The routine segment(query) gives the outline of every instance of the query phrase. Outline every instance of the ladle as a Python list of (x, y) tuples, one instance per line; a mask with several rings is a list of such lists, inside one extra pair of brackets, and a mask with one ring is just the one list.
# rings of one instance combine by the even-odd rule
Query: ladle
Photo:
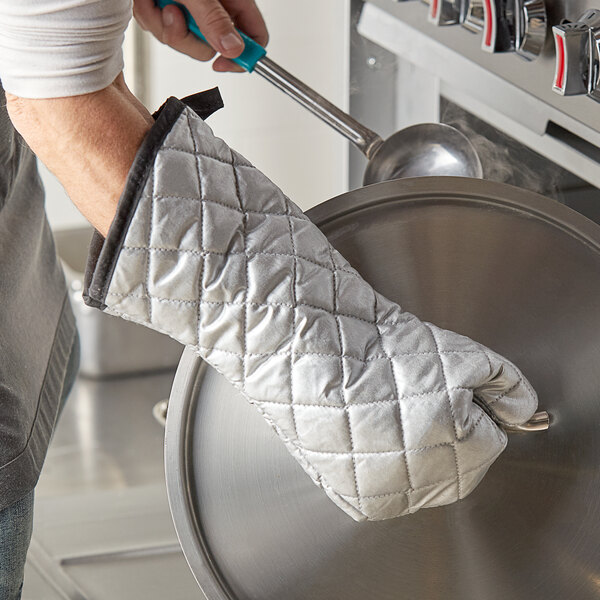
[[(352, 142), (369, 160), (363, 179), (365, 185), (404, 177), (425, 176), (457, 176), (482, 178), (482, 167), (476, 151), (466, 136), (451, 126), (437, 123), (423, 123), (404, 128), (384, 140), (377, 134), (360, 123), (268, 58), (265, 49), (245, 34), (239, 32), (245, 44), (244, 52), (233, 61), (247, 71), (258, 73)], [(202, 41), (206, 40), (187, 8), (173, 0), (156, 0), (161, 9), (170, 4), (176, 4), (185, 14), (189, 30)]]

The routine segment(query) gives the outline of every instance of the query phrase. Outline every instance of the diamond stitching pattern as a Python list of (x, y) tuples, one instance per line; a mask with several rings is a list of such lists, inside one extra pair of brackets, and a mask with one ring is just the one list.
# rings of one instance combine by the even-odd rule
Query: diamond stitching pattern
[[(341, 317), (337, 314), (338, 300), (338, 286), (334, 260), (333, 259), (333, 249), (330, 247), (331, 264), (333, 269), (332, 278), (332, 288), (334, 303), (333, 307), (337, 329), (338, 337), (340, 348), (340, 357), (339, 361), (342, 381), (346, 381), (345, 359), (343, 357), (345, 350), (342, 328)], [(363, 509), (361, 500), (355, 453), (354, 437), (350, 417), (348, 410), (348, 404), (346, 396), (346, 384), (341, 386), (340, 394), (342, 402), (344, 406), (344, 413), (348, 430), (351, 451), (352, 467), (355, 491), (355, 495), (357, 498), (359, 511), (363, 512)]]
[[(257, 170), (229, 148), (189, 109), (185, 109), (160, 149), (130, 229), (138, 232), (143, 224), (147, 232), (145, 246), (137, 235), (127, 235), (106, 300), (111, 313), (132, 318), (168, 334), (179, 329), (170, 322), (156, 322), (155, 315), (162, 304), (195, 309), (195, 337), (182, 334), (177, 338), (190, 345), (248, 396), (314, 481), (339, 505), (356, 519), (382, 519), (412, 512), (423, 506), (449, 503), (471, 492), (461, 487), (462, 476), (478, 471), (484, 473), (504, 447), (505, 437), (482, 411), (460, 434), (456, 424), (466, 409), (464, 400), (471, 388), (461, 385), (448, 386), (443, 355), (461, 356), (467, 369), (471, 356), (485, 355), (491, 373), (493, 361), (482, 346), (446, 331), (440, 339), (434, 326), (421, 322), (374, 292), (328, 243), (289, 200)], [(197, 215), (173, 214), (174, 227), (183, 229), (198, 218), (197, 248), (175, 248), (161, 242), (160, 230), (153, 231), (155, 207), (162, 198), (177, 198), (168, 194), (168, 173), (162, 172), (160, 195), (155, 188), (155, 173), (162, 168), (161, 156), (167, 153), (173, 165), (172, 154), (194, 155), (196, 169), (184, 187), (196, 190), (191, 200), (198, 202)], [(403, 413), (402, 400), (422, 398), (447, 404), (453, 440), (406, 449), (405, 428), (427, 427), (427, 423), (410, 422), (410, 416)], [(214, 251), (205, 247), (208, 233), (219, 228), (222, 213), (206, 210), (211, 204), (241, 215), (242, 250), (230, 242), (228, 250)], [(190, 300), (181, 292), (189, 287), (183, 260), (161, 279), (164, 291), (149, 286), (163, 253), (195, 256), (199, 261), (196, 299)], [(426, 485), (413, 486), (413, 480), (427, 481), (426, 473), (411, 474), (410, 456), (425, 464), (428, 456), (447, 449), (452, 449), (455, 472)], [(299, 267), (303, 262), (328, 274), (332, 288), (323, 291), (323, 303), (305, 302), (298, 279)], [(312, 372), (310, 403), (298, 400), (297, 386), (303, 387), (303, 379), (292, 376), (303, 357), (329, 359)], [(473, 463), (459, 464), (459, 449), (476, 429), (490, 440), (488, 451)], [(370, 401), (368, 391), (382, 386), (365, 366), (378, 361), (388, 365), (393, 398)], [(205, 299), (206, 261), (211, 256), (224, 257), (216, 273), (231, 301), (219, 296), (220, 283), (215, 287), (217, 299)], [(146, 254), (146, 270), (141, 283), (119, 275), (120, 270), (126, 271), (128, 257), (137, 252)], [(347, 385), (367, 376), (363, 401), (350, 403), (346, 395)], [(517, 378), (500, 398), (504, 398), (515, 389), (536, 396), (516, 369)], [(264, 292), (266, 298), (276, 288), (278, 301), (253, 302), (250, 297), (251, 286)], [(361, 494), (361, 490), (387, 490), (385, 476), (392, 467), (399, 490)], [(250, 271), (252, 257), (263, 257), (274, 269)], [(388, 424), (398, 432), (380, 431), (386, 440), (374, 438), (368, 451), (369, 436)], [(235, 185), (235, 198), (219, 196), (229, 187), (232, 172)], [(272, 315), (283, 309), (288, 314), (275, 329)], [(350, 413), (354, 408), (373, 411), (366, 419)], [(146, 303), (148, 311), (132, 311), (128, 308), (134, 303)], [(228, 269), (233, 258), (242, 260), (242, 269)], [(405, 502), (389, 504), (386, 498), (403, 495)], [(390, 406), (398, 413), (395, 419), (381, 411)], [(261, 336), (272, 351), (259, 352)], [(395, 329), (393, 349), (384, 343)], [(277, 372), (277, 382), (268, 382), (269, 370)], [(340, 399), (333, 404), (317, 399), (336, 396)], [(414, 492), (439, 489), (439, 493), (419, 495)], [(297, 410), (302, 410), (302, 435), (299, 428)], [(360, 451), (355, 446), (355, 437), (360, 429)], [(310, 446), (303, 445), (303, 437), (309, 435)], [(265, 372), (265, 382), (253, 374)], [(442, 390), (436, 373), (441, 368)], [(334, 414), (343, 415), (344, 427)], [(354, 481), (351, 494), (346, 481)], [(456, 338), (457, 346), (445, 344)], [(231, 240), (239, 232), (232, 228)], [(332, 294), (333, 306), (325, 297)], [(215, 310), (207, 321), (210, 306)], [(337, 334), (337, 346), (330, 343)], [(283, 275), (291, 270), (289, 281)]]

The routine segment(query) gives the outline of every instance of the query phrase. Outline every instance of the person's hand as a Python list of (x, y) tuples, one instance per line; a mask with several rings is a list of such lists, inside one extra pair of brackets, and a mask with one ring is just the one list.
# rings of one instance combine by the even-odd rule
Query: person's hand
[(234, 29), (238, 28), (261, 45), (266, 47), (269, 37), (264, 20), (254, 0), (179, 0), (191, 13), (210, 46), (202, 42), (188, 30), (183, 12), (176, 6), (169, 5), (162, 9), (157, 7), (154, 0), (134, 0), (133, 5), (134, 16), (143, 29), (151, 32), (158, 40), (191, 57), (201, 61), (211, 60), (217, 52), (221, 54), (213, 63), (213, 69), (220, 72), (229, 71), (243, 72), (242, 68), (227, 59), (239, 57), (244, 48), (243, 40)]

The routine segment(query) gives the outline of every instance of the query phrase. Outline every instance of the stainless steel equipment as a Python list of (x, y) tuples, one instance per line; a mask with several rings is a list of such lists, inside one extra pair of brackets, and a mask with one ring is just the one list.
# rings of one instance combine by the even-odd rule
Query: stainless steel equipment
[(308, 212), (334, 245), (374, 287), (420, 317), (472, 337), (514, 360), (530, 379), (554, 421), (548, 432), (511, 436), (508, 447), (472, 495), (456, 504), (381, 523), (356, 523), (335, 507), (304, 473), (257, 412), (225, 380), (187, 349), (182, 359), (171, 394), (166, 433), (166, 472), (170, 504), (178, 535), (190, 567), (209, 600), (365, 600), (468, 600), (596, 600), (600, 598), (599, 494), (600, 420), (600, 276), (600, 226), (552, 200), (503, 184), (463, 178), (415, 178), (369, 186), (330, 200)]
[[(512, 183), (510, 172), (498, 177), (478, 141), (478, 134), (488, 136), (482, 130), (468, 131), (444, 115), (446, 103), (451, 102), (515, 142), (506, 149), (512, 156), (517, 145), (578, 177), (577, 187), (583, 187), (582, 182), (596, 188), (600, 187), (600, 111), (594, 100), (600, 99), (600, 45), (600, 5), (587, 0), (431, 0), (428, 7), (422, 2), (399, 2), (395, 0), (352, 0), (357, 27), (352, 39), (351, 76), (351, 115), (383, 133), (424, 120), (441, 120), (461, 129), (475, 146), (482, 161), (485, 177)], [(351, 170), (360, 168), (362, 160), (354, 156)], [(561, 188), (573, 189), (572, 179)], [(358, 185), (357, 176), (352, 175), (352, 186)], [(493, 139), (494, 146), (500, 147), (499, 140)]]
[(431, 0), (429, 4), (429, 21), (436, 25), (446, 26), (460, 24), (473, 32), (482, 32), (482, 49), (489, 52), (503, 52), (516, 51), (518, 55), (528, 60), (532, 60), (540, 54), (543, 48), (546, 36), (547, 18), (544, 0)]

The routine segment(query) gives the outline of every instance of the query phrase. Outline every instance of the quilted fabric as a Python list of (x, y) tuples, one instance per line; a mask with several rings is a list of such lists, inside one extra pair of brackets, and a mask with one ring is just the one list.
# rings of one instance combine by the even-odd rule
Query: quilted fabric
[(536, 395), (515, 365), (472, 340), (421, 321), (374, 291), (331, 245), (317, 227), (266, 177), (215, 135), (191, 109), (183, 108), (166, 134), (143, 178), (135, 183), (138, 199), (134, 208), (126, 208), (128, 226), (108, 272), (94, 272), (94, 277), (108, 280), (102, 301), (109, 312), (164, 332), (192, 347), (231, 382), (258, 408), (311, 478), (339, 506), (356, 520), (390, 518), (458, 500), (471, 492), (506, 445), (506, 435), (491, 419), (513, 424), (526, 422), (537, 408)]

